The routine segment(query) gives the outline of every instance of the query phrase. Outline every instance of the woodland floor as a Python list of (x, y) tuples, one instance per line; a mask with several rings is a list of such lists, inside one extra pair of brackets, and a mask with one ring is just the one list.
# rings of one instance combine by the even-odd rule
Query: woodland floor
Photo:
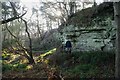
[[(47, 78), (50, 72), (52, 72), (51, 73), (55, 71), (59, 72), (59, 74), (62, 74), (62, 77), (67, 78), (78, 78), (76, 77), (83, 78), (114, 78), (114, 71), (115, 67), (114, 66), (115, 58), (115, 54), (111, 52), (111, 53), (104, 52), (98, 51), (100, 52), (72, 52), (72, 54), (69, 54), (69, 55), (63, 52), (61, 53), (56, 53), (56, 49), (53, 49), (45, 53), (40, 54), (36, 52), (35, 54), (34, 52), (34, 57), (36, 64), (32, 65), (26, 64), (28, 63), (27, 59), (22, 56), (19, 55), (14, 53), (7, 53), (6, 49), (5, 51), (4, 49), (3, 54), (2, 56), (4, 60), (2, 60), (2, 64), (3, 66), (2, 70), (3, 72), (2, 77), (5, 78)], [(7, 58), (9, 59), (4, 59)]]

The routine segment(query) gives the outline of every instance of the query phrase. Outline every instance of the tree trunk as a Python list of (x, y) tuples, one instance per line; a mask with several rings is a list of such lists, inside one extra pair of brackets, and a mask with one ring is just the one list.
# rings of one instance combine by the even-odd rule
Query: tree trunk
[(26, 29), (25, 30), (28, 36), (29, 40), (29, 51), (27, 51), (29, 55), (29, 58), (28, 59), (30, 64), (35, 64), (35, 62), (33, 58), (32, 51), (32, 40), (30, 36), (30, 34), (28, 30), (27, 21), (21, 18), (24, 22), (25, 24)]
[[(0, 59), (2, 59), (2, 27), (0, 27)], [(2, 77), (2, 64), (0, 62), (0, 80)]]
[(115, 2), (114, 5), (114, 14), (116, 15), (114, 15), (117, 29), (116, 40), (117, 45), (116, 43), (116, 50), (117, 48), (116, 52), (116, 56), (115, 65), (115, 76), (116, 78), (120, 78), (120, 2)]
[(93, 1), (93, 6), (96, 7), (97, 5), (96, 0)]

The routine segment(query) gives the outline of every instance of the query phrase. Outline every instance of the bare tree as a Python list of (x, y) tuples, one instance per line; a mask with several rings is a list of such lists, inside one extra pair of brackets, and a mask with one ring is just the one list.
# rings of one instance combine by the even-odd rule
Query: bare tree
[[(32, 42), (30, 34), (28, 30), (27, 21), (22, 18), (22, 16), (24, 16), (25, 15), (27, 11), (23, 14), (20, 16), (19, 16), (17, 11), (15, 7), (15, 4), (12, 2), (10, 2), (13, 13), (14, 17), (6, 19), (1, 21), (1, 24), (7, 24), (7, 23), (16, 19), (20, 19), (24, 22), (25, 26), (25, 30), (28, 36), (29, 40), (29, 49), (25, 49), (19, 41), (19, 39), (14, 35), (13, 34), (8, 28), (6, 25), (6, 28), (11, 35), (16, 39), (19, 46), (23, 48), (22, 49), (26, 52), (26, 51), (28, 52), (24, 54), (25, 56), (28, 60), (30, 64), (34, 64), (35, 62), (33, 58), (32, 51)], [(28, 54), (28, 55), (27, 56), (27, 54)]]

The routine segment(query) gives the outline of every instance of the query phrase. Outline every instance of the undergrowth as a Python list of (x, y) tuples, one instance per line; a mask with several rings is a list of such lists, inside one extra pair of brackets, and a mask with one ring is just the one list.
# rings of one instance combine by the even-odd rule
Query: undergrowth
[(114, 73), (115, 65), (114, 67), (115, 62), (114, 64), (115, 60), (115, 53), (111, 52), (104, 52), (100, 51), (94, 52), (90, 51), (92, 52), (74, 52), (71, 54), (61, 53), (63, 54), (57, 54), (50, 58), (53, 58), (49, 60), (51, 61), (49, 62), (54, 62), (50, 64), (53, 65), (55, 65), (60, 66), (62, 71), (64, 75), (64, 76), (69, 77), (76, 77), (85, 78), (98, 77), (96, 78), (102, 77), (100, 78), (107, 77), (114, 77)]
[[(115, 66), (114, 68), (115, 62), (115, 53), (109, 52), (102, 52), (96, 51), (98, 52), (72, 52), (72, 54), (61, 53), (57, 53), (49, 54), (48, 55), (45, 53), (46, 54), (43, 58), (45, 59), (43, 60), (48, 62), (46, 63), (50, 68), (55, 67), (53, 68), (58, 68), (59, 72), (60, 70), (61, 72), (65, 78), (75, 77), (86, 78), (109, 78), (114, 77), (114, 72)], [(36, 63), (36, 66), (28, 66), (28, 64), (22, 63), (17, 62), (13, 64), (8, 64), (4, 59), (2, 64), (3, 64), (2, 68), (4, 77), (8, 75), (8, 73), (10, 77), (11, 76), (15, 76), (15, 75), (11, 75), (11, 72), (8, 71), (16, 71), (17, 74), (15, 74), (20, 77), (22, 76), (26, 77), (30, 77), (26, 75), (29, 75), (27, 74), (31, 73), (30, 75), (33, 77), (45, 77), (46, 75), (45, 71), (43, 70), (45, 65), (42, 65), (44, 64), (40, 62)], [(17, 73), (20, 71), (26, 72), (24, 73)], [(40, 56), (38, 56), (38, 59), (41, 59)]]

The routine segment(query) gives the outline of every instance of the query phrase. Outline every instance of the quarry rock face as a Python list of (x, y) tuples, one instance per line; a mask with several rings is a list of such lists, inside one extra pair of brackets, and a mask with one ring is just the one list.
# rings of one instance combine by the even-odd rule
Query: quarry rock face
[(65, 43), (68, 39), (72, 42), (73, 49), (72, 47), (73, 52), (74, 51), (113, 51), (115, 48), (115, 42), (116, 34), (116, 30), (115, 26), (114, 21), (109, 18), (107, 18), (103, 21), (101, 21), (105, 23), (104, 24), (106, 25), (96, 24), (92, 26), (89, 26), (84, 28), (84, 27), (72, 25), (64, 26), (60, 31), (59, 36), (61, 37), (61, 41), (62, 41), (64, 45)]
[(64, 45), (66, 41), (69, 40), (72, 42), (73, 49), (71, 50), (76, 51), (114, 51), (115, 49), (116, 30), (114, 19), (114, 14), (113, 3), (111, 2), (109, 3), (103, 3), (95, 7), (93, 7), (87, 8), (75, 13), (73, 16), (67, 19), (66, 23), (64, 23), (61, 25), (60, 25), (58, 30), (60, 39)]

